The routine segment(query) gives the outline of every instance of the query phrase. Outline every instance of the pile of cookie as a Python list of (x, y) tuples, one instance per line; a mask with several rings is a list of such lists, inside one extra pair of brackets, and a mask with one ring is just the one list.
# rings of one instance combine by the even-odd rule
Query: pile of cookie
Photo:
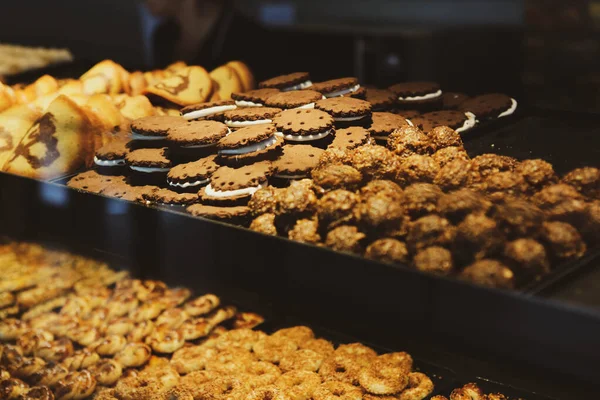
[[(412, 356), (404, 352), (379, 355), (372, 349), (360, 343), (343, 344), (336, 347), (329, 341), (316, 337), (310, 328), (303, 326), (281, 329), (270, 335), (252, 329), (264, 320), (254, 313), (237, 313), (233, 307), (220, 307), (219, 297), (208, 294), (189, 301), (191, 292), (184, 288), (170, 288), (160, 281), (128, 279), (126, 274), (112, 271), (101, 263), (57, 251), (48, 252), (37, 245), (11, 243), (0, 247), (0, 256), (6, 268), (0, 281), (1, 293), (21, 290), (13, 300), (19, 308), (19, 315), (0, 320), (0, 397), (4, 399), (115, 399), (168, 399), (247, 398), (262, 400), (269, 398), (324, 399), (342, 395), (357, 399), (393, 396), (402, 399), (424, 399), (432, 393), (434, 386), (429, 376), (414, 370)], [(64, 290), (31, 302), (31, 296), (20, 296), (30, 291), (51, 290), (48, 281)]]
[[(449, 400), (506, 400), (509, 398), (503, 394), (499, 393), (490, 393), (486, 394), (477, 384), (473, 383), (469, 383), (465, 385), (452, 391), (449, 397)], [(430, 400), (448, 400), (448, 397), (439, 395), (437, 396), (433, 396)]]

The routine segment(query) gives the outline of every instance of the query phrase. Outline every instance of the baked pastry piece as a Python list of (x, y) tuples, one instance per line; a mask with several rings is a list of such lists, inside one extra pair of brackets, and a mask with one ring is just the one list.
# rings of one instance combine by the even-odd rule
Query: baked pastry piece
[(233, 61), (229, 61), (226, 65), (234, 69), (239, 77), (242, 83), (243, 91), (246, 92), (254, 89), (256, 85), (254, 76), (252, 72), (248, 66), (244, 62), (237, 60)]
[(174, 74), (161, 80), (146, 88), (144, 93), (150, 97), (153, 102), (158, 103), (174, 104), (181, 107), (208, 101), (213, 92), (213, 82), (207, 71), (203, 68), (199, 66), (189, 66), (178, 71)]
[(26, 134), (28, 130), (41, 115), (40, 112), (25, 105), (12, 107), (0, 114), (0, 167), (6, 162), (15, 148)]
[(83, 84), (83, 89), (84, 93), (89, 95), (99, 93), (116, 94), (122, 92), (124, 88), (125, 82), (128, 78), (128, 72), (120, 65), (111, 60), (104, 60), (94, 66), (80, 77)]
[[(214, 91), (213, 96), (213, 100), (230, 100), (232, 93), (243, 91), (244, 89), (243, 83), (237, 72), (233, 67), (227, 65), (223, 65), (210, 72), (210, 77), (213, 81)], [(215, 95), (219, 97), (215, 99)]]

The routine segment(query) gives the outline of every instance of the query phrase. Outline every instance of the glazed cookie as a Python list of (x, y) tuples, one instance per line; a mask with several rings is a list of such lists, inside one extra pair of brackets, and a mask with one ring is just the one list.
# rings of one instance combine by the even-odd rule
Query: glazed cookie
[(397, 96), (393, 92), (384, 89), (366, 88), (366, 100), (371, 103), (373, 111), (389, 111), (393, 109), (395, 105)]
[(201, 186), (210, 182), (210, 176), (220, 167), (215, 161), (217, 155), (213, 155), (193, 162), (178, 165), (172, 168), (167, 175), (167, 182), (172, 189), (181, 190), (196, 190)]
[(279, 89), (271, 88), (265, 88), (250, 91), (242, 93), (232, 93), (232, 99), (234, 100), (237, 107), (260, 107), (264, 106), (268, 98), (279, 93), (280, 91)]
[(278, 132), (282, 133), (285, 140), (293, 142), (301, 142), (312, 141), (324, 138), (333, 132), (334, 119), (324, 111), (308, 109), (306, 110), (287, 110), (282, 112), (273, 119)]
[(336, 97), (318, 101), (315, 106), (316, 109), (326, 112), (332, 116), (338, 128), (344, 128), (358, 125), (368, 127), (371, 123), (372, 108), (370, 103), (363, 100), (345, 97)]
[(287, 179), (302, 179), (310, 176), (311, 171), (316, 167), (324, 150), (308, 145), (289, 145), (284, 147), (282, 156), (273, 163), (275, 170), (275, 177)]
[(274, 125), (270, 124), (262, 124), (239, 129), (220, 140), (217, 145), (220, 162), (230, 165), (241, 165), (258, 161), (275, 158), (279, 153), (284, 141), (276, 136), (276, 129)]
[(128, 140), (114, 140), (97, 150), (94, 157), (94, 162), (98, 167), (109, 168), (120, 167), (126, 165), (125, 159), (127, 154), (129, 153)]
[(263, 162), (238, 168), (222, 167), (214, 172), (211, 178), (211, 184), (200, 190), (199, 194), (203, 202), (212, 204), (223, 205), (241, 205), (246, 203), (255, 192), (267, 184), (267, 180), (271, 176), (273, 168), (270, 162)]
[(363, 145), (370, 144), (372, 140), (370, 132), (366, 129), (361, 127), (349, 127), (351, 128), (341, 129), (337, 130), (334, 139), (328, 148), (335, 148), (345, 150), (351, 150)]
[(478, 120), (486, 120), (508, 116), (514, 113), (517, 107), (517, 101), (504, 94), (499, 94), (488, 94), (475, 97), (463, 102), (459, 107), (461, 111), (473, 113)]
[(442, 95), (442, 91), (437, 83), (433, 82), (404, 82), (392, 86), (388, 89), (396, 94), (397, 98), (397, 104), (402, 108), (416, 108), (420, 109), (425, 107), (428, 108), (434, 107), (441, 104)]
[(235, 110), (225, 112), (224, 119), (226, 125), (231, 128), (237, 129), (256, 125), (272, 123), (273, 118), (279, 114), (282, 110), (278, 108), (264, 107), (257, 108), (253, 107), (249, 108), (242, 108)]
[(214, 206), (199, 204), (195, 204), (188, 207), (187, 211), (194, 216), (225, 222), (244, 225), (250, 220), (250, 209), (245, 206), (223, 207)]
[(361, 87), (359, 83), (357, 78), (351, 77), (347, 78), (343, 78), (331, 80), (314, 84), (311, 89), (321, 93), (327, 98), (349, 96), (354, 93), (358, 91)]
[(453, 92), (445, 92), (442, 96), (443, 109), (450, 110), (454, 110), (458, 109), (461, 104), (470, 98), (469, 96), (463, 93)]
[(427, 113), (422, 115), (421, 118), (431, 121), (432, 128), (427, 131), (428, 132), (432, 129), (439, 126), (447, 126), (460, 133), (473, 128), (477, 122), (474, 114), (470, 112), (465, 112), (450, 110), (445, 110), (443, 111), (436, 111)]
[(412, 123), (405, 118), (403, 116), (387, 112), (374, 112), (372, 115), (372, 123), (369, 129), (371, 136), (378, 141), (386, 142), (390, 134), (395, 130), (405, 126), (412, 125)]
[(188, 120), (192, 120), (201, 119), (213, 116), (222, 113), (236, 109), (237, 107), (234, 100), (223, 100), (211, 102), (201, 103), (185, 107), (181, 109), (181, 114), (184, 119)]
[(186, 206), (195, 203), (199, 202), (199, 198), (197, 193), (179, 193), (172, 191), (168, 189), (160, 189), (142, 194), (142, 198), (146, 201), (150, 203), (160, 204), (165, 205), (173, 205)]
[(282, 91), (286, 91), (301, 90), (306, 89), (312, 86), (312, 83), (310, 79), (310, 74), (307, 72), (297, 72), (289, 74), (278, 76), (259, 83), (259, 88), (273, 88), (278, 89)]
[(185, 124), (186, 120), (181, 117), (173, 116), (150, 116), (134, 120), (131, 124), (132, 139), (137, 140), (162, 140), (166, 138), (170, 130), (176, 126)]
[(223, 138), (228, 134), (229, 130), (225, 124), (215, 121), (209, 121), (204, 120), (200, 121), (189, 121), (184, 124), (176, 126), (170, 130), (166, 140), (179, 147), (189, 149), (196, 149), (207, 148), (215, 146), (219, 140)]
[(293, 109), (297, 108), (304, 109), (309, 109), (314, 108), (316, 101), (323, 99), (322, 93), (312, 90), (299, 90), (297, 91), (281, 92), (268, 98), (265, 104), (266, 106), (284, 109)]

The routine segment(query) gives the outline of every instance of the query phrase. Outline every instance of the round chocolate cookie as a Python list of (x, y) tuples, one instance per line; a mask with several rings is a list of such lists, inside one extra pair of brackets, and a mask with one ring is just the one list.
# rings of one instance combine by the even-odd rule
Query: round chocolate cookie
[(225, 112), (225, 123), (228, 127), (236, 129), (263, 124), (270, 124), (275, 116), (279, 114), (282, 110), (278, 108), (264, 107), (253, 107), (249, 108), (241, 108), (234, 110)]
[(360, 87), (359, 89), (347, 95), (349, 97), (364, 100), (366, 100), (366, 90), (364, 87)]
[(288, 145), (284, 147), (282, 156), (273, 163), (275, 170), (275, 177), (287, 179), (302, 179), (310, 176), (311, 171), (316, 167), (324, 150), (308, 145), (303, 145)]
[(218, 152), (220, 161), (230, 165), (233, 163), (244, 164), (272, 158), (277, 155), (283, 144), (282, 140), (276, 136), (276, 127), (272, 124), (261, 124), (240, 129), (222, 138), (218, 144)]
[(197, 193), (180, 193), (167, 189), (159, 189), (157, 190), (142, 194), (142, 198), (147, 202), (156, 204), (169, 205), (185, 206), (193, 204), (199, 202), (199, 198)]
[(232, 93), (231, 97), (234, 100), (237, 107), (263, 107), (268, 98), (280, 92), (280, 89), (269, 88), (265, 88), (250, 91), (242, 93)]
[(325, 112), (319, 110), (307, 109), (305, 110), (287, 110), (282, 112), (277, 116), (273, 120), (278, 131), (282, 133), (285, 140), (293, 142), (299, 142), (312, 141), (324, 138), (332, 133), (334, 122), (333, 118)]
[(411, 119), (410, 120), (412, 125), (420, 130), (425, 133), (429, 133), (432, 129), (436, 127), (436, 125), (432, 120), (425, 118), (422, 116), (418, 116)]
[(273, 169), (272, 164), (268, 162), (262, 162), (251, 165), (249, 165), (238, 168), (232, 168), (225, 166), (218, 169), (212, 175), (210, 184), (198, 192), (203, 202), (208, 204), (229, 205), (236, 205), (245, 204), (256, 191), (267, 184), (267, 180), (271, 176)]
[(101, 175), (97, 171), (91, 170), (76, 175), (67, 182), (67, 186), (71, 188), (94, 193), (98, 193), (110, 186), (117, 183), (125, 183), (125, 177), (121, 176)]
[(343, 78), (331, 80), (313, 84), (311, 89), (317, 91), (321, 93), (327, 98), (340, 97), (345, 96), (349, 96), (357, 91), (361, 88), (357, 78), (351, 77)]
[[(447, 126), (460, 133), (468, 130), (474, 127), (476, 123), (475, 115), (470, 112), (465, 112), (450, 110), (445, 110), (443, 111), (436, 111), (427, 113), (422, 115), (421, 118), (431, 121), (432, 129), (439, 126)], [(430, 128), (427, 132), (431, 131)]]
[(223, 222), (227, 222), (240, 225), (246, 225), (250, 218), (250, 209), (246, 206), (221, 207), (199, 204), (193, 204), (187, 208), (187, 211), (194, 216)]
[(184, 124), (187, 122), (184, 118), (175, 116), (150, 116), (137, 119), (131, 122), (132, 139), (137, 140), (162, 140), (166, 138), (170, 130), (176, 126)]
[(372, 115), (372, 123), (369, 129), (371, 136), (377, 140), (387, 141), (389, 135), (395, 130), (401, 127), (411, 125), (403, 116), (387, 112), (374, 112)]
[(265, 104), (270, 107), (274, 107), (284, 109), (293, 109), (297, 108), (304, 109), (309, 109), (314, 108), (315, 102), (320, 100), (324, 97), (319, 92), (312, 90), (299, 90), (297, 91), (281, 92), (268, 98)]
[(205, 118), (224, 113), (224, 112), (233, 110), (237, 108), (234, 100), (222, 100), (218, 101), (201, 103), (185, 107), (181, 109), (181, 114), (184, 119), (189, 120), (193, 120)]
[(454, 110), (458, 109), (461, 104), (470, 98), (469, 96), (463, 93), (453, 92), (444, 92), (442, 98), (443, 108), (447, 110)]
[(344, 129), (340, 129), (336, 131), (334, 139), (329, 146), (329, 148), (335, 148), (345, 150), (351, 150), (363, 145), (370, 144), (372, 140), (371, 135), (367, 129), (360, 127), (351, 127)]
[(391, 111), (395, 114), (396, 114), (400, 115), (407, 119), (412, 121), (412, 119), (420, 116), (421, 112), (417, 110), (416, 110), (395, 109)]
[(168, 172), (172, 166), (172, 164), (168, 157), (168, 148), (152, 148), (150, 149), (138, 149), (131, 152), (126, 156), (126, 162), (133, 171), (145, 173), (162, 172)]
[(350, 126), (361, 126), (368, 127), (371, 123), (372, 108), (370, 103), (363, 100), (346, 97), (336, 97), (318, 101), (315, 105), (316, 109), (326, 112), (332, 116), (338, 128), (346, 128)]
[(301, 90), (312, 86), (312, 83), (310, 79), (310, 74), (307, 72), (298, 72), (289, 74), (278, 76), (259, 83), (259, 88), (274, 88), (283, 91)]
[(460, 105), (459, 109), (465, 112), (470, 112), (474, 114), (478, 120), (486, 120), (503, 117), (513, 114), (517, 107), (517, 101), (504, 94), (496, 94), (488, 94), (474, 97), (464, 102)]
[(425, 108), (432, 108), (438, 105), (441, 105), (442, 93), (439, 84), (432, 82), (404, 82), (392, 86), (388, 89), (396, 94), (397, 98), (397, 104), (403, 108), (416, 108), (420, 109)]
[(366, 100), (371, 103), (373, 111), (389, 111), (394, 108), (396, 101), (397, 96), (393, 92), (384, 89), (366, 88)]
[(172, 168), (167, 175), (167, 182), (172, 189), (181, 190), (194, 190), (197, 192), (198, 188), (203, 185), (209, 183), (211, 175), (220, 167), (215, 161), (217, 155), (213, 155), (193, 162), (178, 165)]
[(166, 139), (174, 145), (185, 148), (205, 148), (215, 146), (220, 139), (225, 137), (229, 131), (228, 127), (225, 124), (215, 121), (202, 120), (204, 121), (189, 121), (186, 123), (178, 126), (171, 129)]
[(94, 163), (99, 167), (108, 168), (121, 167), (126, 165), (125, 157), (130, 151), (128, 146), (129, 140), (114, 140), (97, 150), (94, 157)]
[(132, 186), (124, 182), (119, 182), (108, 186), (99, 193), (105, 196), (119, 199), (127, 201), (146, 203), (144, 199), (143, 200), (143, 195), (159, 189), (157, 186), (148, 185), (146, 186)]

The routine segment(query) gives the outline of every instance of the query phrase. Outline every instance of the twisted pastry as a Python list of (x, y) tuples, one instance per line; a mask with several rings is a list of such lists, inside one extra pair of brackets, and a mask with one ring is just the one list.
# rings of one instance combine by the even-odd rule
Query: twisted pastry
[(130, 319), (126, 317), (122, 318), (119, 318), (110, 322), (106, 329), (105, 334), (110, 335), (118, 335), (125, 336), (133, 330), (135, 326), (134, 322)]
[(25, 382), (15, 378), (11, 378), (0, 382), (0, 398), (9, 400), (14, 399), (23, 394), (30, 388)]
[(89, 368), (89, 370), (93, 375), (98, 384), (105, 386), (111, 386), (115, 384), (123, 374), (122, 366), (114, 360), (110, 359), (104, 359)]
[(235, 316), (235, 320), (232, 326), (236, 329), (246, 328), (251, 329), (256, 327), (264, 322), (264, 318), (260, 315), (255, 313), (247, 312), (240, 312)]
[(283, 357), (280, 362), (279, 367), (285, 372), (293, 370), (304, 370), (313, 372), (317, 372), (324, 360), (325, 356), (309, 349), (300, 349), (292, 353)]
[(79, 296), (70, 296), (66, 301), (64, 305), (60, 310), (60, 314), (74, 316), (84, 316), (88, 314), (93, 308), (86, 298)]
[(135, 310), (130, 313), (130, 317), (135, 323), (139, 322), (155, 319), (162, 311), (166, 309), (166, 305), (158, 301), (151, 301), (143, 304)]
[(215, 309), (220, 305), (220, 299), (216, 295), (212, 294), (206, 294), (188, 302), (184, 306), (185, 311), (191, 316), (198, 316), (207, 314), (211, 312)]
[(163, 325), (168, 326), (172, 329), (176, 329), (180, 327), (183, 323), (189, 319), (187, 312), (180, 308), (172, 308), (166, 310), (157, 318), (156, 323), (158, 325)]
[(409, 377), (406, 370), (402, 368), (378, 363), (373, 363), (370, 367), (364, 368), (360, 371), (358, 377), (359, 383), (368, 393), (379, 395), (390, 395), (401, 392), (409, 383)]
[(216, 339), (210, 342), (210, 344), (207, 342), (204, 344), (212, 346), (221, 351), (236, 348), (242, 348), (251, 351), (255, 343), (268, 336), (265, 333), (248, 329), (237, 329), (225, 332)]
[(198, 371), (204, 369), (208, 360), (214, 357), (218, 354), (218, 350), (204, 346), (187, 346), (189, 347), (184, 347), (174, 352), (170, 362), (177, 372), (181, 374), (186, 374), (194, 371)]
[(37, 386), (47, 386), (52, 387), (60, 380), (67, 376), (69, 372), (65, 367), (60, 364), (48, 363), (45, 368), (43, 368), (30, 375), (29, 382)]
[(274, 363), (279, 363), (283, 357), (287, 356), (293, 353), (297, 350), (297, 345), (286, 338), (282, 337), (267, 336), (256, 342), (253, 346), (253, 350), (257, 357), (262, 361), (266, 361)]
[(112, 356), (116, 354), (124, 348), (127, 343), (125, 337), (117, 335), (110, 335), (100, 339), (96, 342), (89, 346), (91, 350), (93, 350), (102, 356)]
[(19, 293), (16, 298), (17, 304), (24, 308), (29, 308), (40, 304), (49, 300), (51, 300), (61, 295), (64, 291), (64, 289), (56, 286), (51, 287), (45, 286), (39, 286)]
[(6, 308), (0, 309), (0, 320), (8, 318), (15, 315), (19, 313), (20, 310), (18, 305), (14, 305)]
[(217, 310), (213, 315), (211, 315), (208, 319), (212, 326), (215, 327), (225, 321), (232, 318), (236, 315), (237, 309), (233, 306), (227, 306)]
[(0, 321), (0, 341), (11, 341), (16, 339), (25, 333), (29, 328), (27, 323), (18, 319), (11, 318), (7, 318)]
[(100, 361), (100, 356), (95, 352), (91, 351), (88, 349), (77, 350), (73, 355), (63, 360), (62, 365), (66, 367), (70, 371), (76, 371), (82, 369), (87, 368), (95, 364)]
[(136, 296), (132, 293), (128, 293), (118, 296), (114, 296), (108, 303), (106, 307), (108, 308), (108, 318), (112, 319), (120, 317), (134, 311), (138, 307), (139, 301)]
[(73, 329), (68, 333), (67, 337), (82, 346), (89, 346), (94, 343), (98, 341), (102, 336), (99, 330), (97, 329), (91, 324), (86, 321), (86, 322), (79, 325)]
[(40, 343), (36, 350), (34, 352), (34, 356), (42, 358), (47, 361), (60, 362), (66, 358), (72, 355), (74, 351), (73, 344), (68, 338), (63, 338), (50, 342), (46, 342)]
[(184, 303), (191, 295), (191, 291), (186, 288), (175, 288), (173, 289), (167, 289), (166, 291), (160, 300), (166, 303), (167, 308), (177, 307)]
[(85, 321), (88, 325), (92, 326), (98, 329), (102, 329), (109, 318), (109, 309), (106, 307), (99, 307), (92, 310), (88, 315)]
[(71, 316), (63, 315), (58, 315), (58, 316), (54, 323), (48, 326), (40, 328), (47, 330), (51, 332), (57, 336), (68, 336), (68, 333), (77, 327), (80, 323), (79, 318)]
[(174, 331), (165, 325), (158, 325), (148, 338), (148, 343), (152, 348), (155, 351), (159, 353), (172, 353), (181, 348), (185, 344), (185, 340), (182, 334), (178, 331)]
[(83, 399), (91, 395), (94, 391), (96, 387), (96, 380), (89, 371), (84, 370), (77, 372), (72, 372), (69, 374), (62, 380), (57, 383), (55, 389), (55, 394), (58, 400), (78, 400)]
[(152, 354), (152, 350), (148, 345), (141, 343), (128, 343), (120, 352), (115, 355), (114, 359), (124, 367), (139, 367), (145, 364), (150, 358)]
[(55, 398), (53, 393), (48, 387), (44, 386), (37, 386), (29, 389), (22, 394), (17, 397), (17, 400), (54, 400)]
[(403, 368), (407, 373), (411, 371), (413, 366), (413, 360), (409, 353), (403, 352), (396, 352), (394, 353), (389, 353), (378, 356), (375, 362), (379, 365), (389, 365)]
[(150, 320), (138, 322), (127, 336), (128, 342), (140, 342), (152, 333), (154, 329), (154, 323)]
[[(420, 400), (424, 399), (432, 393), (434, 387), (432, 380), (424, 374), (419, 372), (413, 372), (408, 375), (408, 384), (407, 388), (402, 392), (398, 398), (400, 400)], [(472, 400), (478, 400), (478, 397), (472, 397)]]
[(9, 306), (13, 305), (15, 300), (14, 295), (10, 292), (3, 292), (5, 293), (0, 293), (0, 308), (8, 307)]
[(17, 341), (17, 345), (22, 349), (23, 355), (27, 356), (33, 354), (39, 347), (42, 343), (50, 342), (54, 340), (54, 336), (51, 332), (40, 329), (31, 329), (24, 333)]
[(205, 318), (197, 318), (195, 319), (189, 320), (183, 323), (179, 330), (185, 341), (186, 340), (194, 340), (203, 337), (207, 336), (211, 331), (213, 327), (209, 321)]
[(61, 307), (65, 304), (68, 298), (67, 296), (61, 296), (50, 300), (31, 308), (23, 314), (21, 318), (26, 321), (30, 320), (46, 313), (48, 313), (54, 309)]
[(43, 359), (36, 357), (29, 358), (24, 358), (20, 366), (13, 371), (12, 374), (14, 377), (26, 380), (30, 376), (46, 367), (46, 363)]
[(0, 345), (0, 366), (4, 367), (10, 372), (14, 371), (20, 367), (24, 361), (21, 349), (19, 347), (10, 345)]
[(0, 367), (0, 381), (1, 381), (12, 378), (9, 372), (9, 371), (2, 367)]

